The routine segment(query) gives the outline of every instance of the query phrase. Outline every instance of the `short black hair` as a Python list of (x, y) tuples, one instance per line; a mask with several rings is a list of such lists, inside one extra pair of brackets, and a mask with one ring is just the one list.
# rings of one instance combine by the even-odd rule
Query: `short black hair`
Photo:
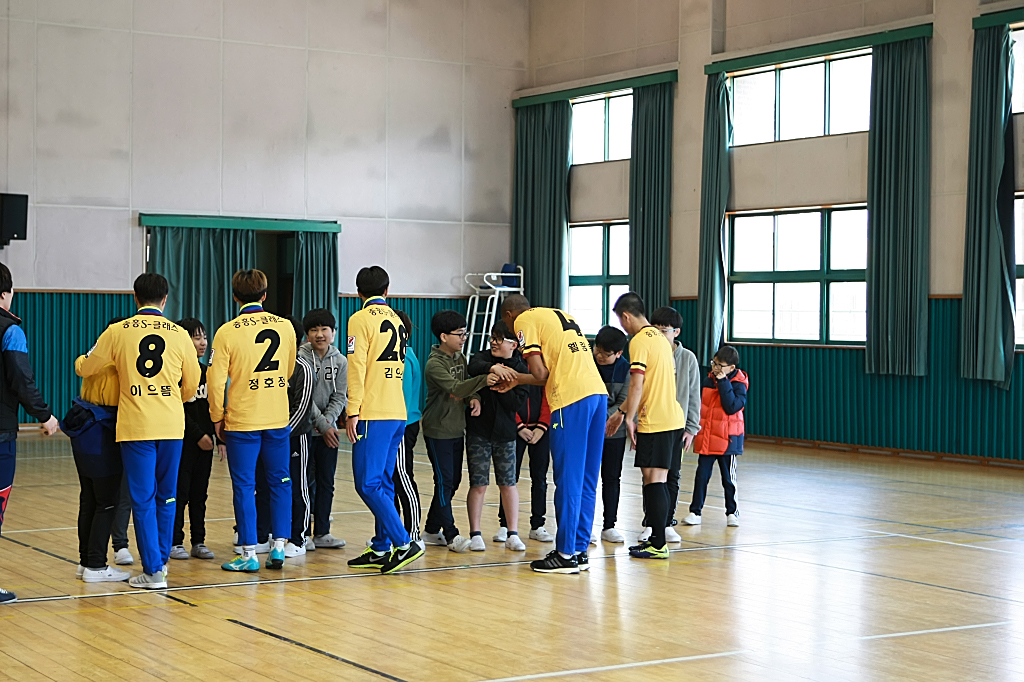
[(439, 341), (442, 334), (450, 334), (458, 329), (466, 327), (467, 321), (465, 317), (459, 312), (454, 310), (447, 309), (438, 312), (431, 318), (431, 332)]
[(530, 302), (524, 295), (518, 294), (511, 294), (505, 298), (501, 306), (501, 314), (510, 313), (508, 312), (515, 313), (530, 309)]
[(176, 324), (186, 330), (192, 338), (201, 330), (205, 336), (207, 333), (205, 327), (201, 321), (196, 318), (190, 317), (179, 320)]
[(621, 330), (615, 327), (609, 326), (604, 326), (598, 332), (594, 340), (594, 346), (608, 352), (617, 353), (625, 349), (627, 338), (626, 334)]
[(740, 359), (738, 351), (734, 346), (728, 345), (722, 345), (718, 350), (714, 356), (721, 364), (738, 366)]
[(358, 293), (362, 296), (368, 298), (372, 297), (383, 296), (389, 287), (390, 283), (390, 279), (388, 273), (380, 266), (375, 265), (368, 267), (364, 267), (359, 270), (356, 277), (356, 285)]
[(509, 340), (518, 342), (518, 338), (515, 334), (504, 321), (498, 320), (492, 327), (490, 334), (492, 338), (499, 338), (505, 340)]
[(631, 291), (620, 296), (613, 307), (613, 311), (618, 314), (627, 313), (637, 317), (646, 315), (646, 310), (643, 301), (639, 295)]
[(306, 331), (302, 320), (297, 317), (299, 316), (291, 315), (286, 318), (292, 325), (296, 336), (297, 344), (301, 344)]
[(307, 313), (302, 320), (302, 324), (305, 332), (308, 333), (312, 328), (323, 326), (336, 330), (336, 318), (330, 311), (324, 308), (314, 308)]
[(145, 273), (138, 276), (135, 280), (133, 286), (136, 299), (140, 305), (154, 304), (159, 303), (168, 295), (169, 289), (169, 284), (166, 278), (162, 275), (155, 273)]
[(0, 294), (12, 292), (13, 288), (13, 278), (10, 269), (4, 264), (0, 262)]
[(268, 286), (268, 280), (264, 272), (257, 269), (249, 269), (247, 270), (238, 270), (232, 277), (231, 283), (233, 296), (240, 302), (244, 304), (260, 302), (266, 293)]
[(407, 340), (411, 338), (413, 326), (411, 319), (408, 314), (401, 310), (393, 309), (396, 314), (399, 318), (406, 330)]
[(671, 307), (665, 306), (657, 309), (653, 312), (650, 321), (652, 325), (660, 327), (668, 327), (681, 330), (683, 321), (681, 314), (675, 309)]

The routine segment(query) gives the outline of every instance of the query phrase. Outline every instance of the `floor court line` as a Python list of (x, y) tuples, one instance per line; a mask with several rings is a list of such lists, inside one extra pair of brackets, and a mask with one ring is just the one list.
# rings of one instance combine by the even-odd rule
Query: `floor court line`
[(861, 640), (872, 640), (903, 637), (957, 631), (994, 627), (1009, 625), (1014, 621), (1001, 621), (989, 623), (959, 626), (922, 630), (894, 633), (874, 635), (860, 637)]

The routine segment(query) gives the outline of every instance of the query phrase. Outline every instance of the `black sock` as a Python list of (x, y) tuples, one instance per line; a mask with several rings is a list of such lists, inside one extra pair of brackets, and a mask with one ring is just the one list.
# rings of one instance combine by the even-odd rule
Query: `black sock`
[(646, 504), (647, 516), (650, 521), (652, 530), (650, 541), (655, 548), (661, 549), (666, 545), (665, 534), (666, 522), (668, 518), (668, 498), (667, 483), (650, 483), (643, 486), (643, 498)]
[(507, 533), (508, 536), (516, 536), (518, 535), (518, 531), (514, 530), (508, 530)]
[(470, 534), (470, 538), (482, 535), (482, 532), (480, 531), (472, 531)]

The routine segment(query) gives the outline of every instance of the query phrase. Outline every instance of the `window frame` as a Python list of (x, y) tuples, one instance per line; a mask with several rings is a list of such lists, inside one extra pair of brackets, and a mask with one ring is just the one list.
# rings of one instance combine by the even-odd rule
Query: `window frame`
[[(581, 97), (570, 101), (571, 110), (577, 104), (589, 103), (594, 101), (603, 100), (604, 106), (603, 144), (604, 148), (602, 159), (598, 161), (591, 161), (580, 163), (573, 161), (572, 165), (586, 165), (614, 161), (631, 160), (631, 149), (630, 155), (622, 159), (609, 159), (610, 147), (610, 105), (612, 99), (628, 96), (632, 97), (634, 93), (632, 88)], [(570, 154), (573, 146), (570, 138)]]
[[(1016, 286), (1019, 281), (1024, 279), (1024, 264), (1020, 263), (1015, 263), (1015, 270), (1014, 293), (1016, 293)], [(1016, 334), (1015, 335), (1015, 352), (1024, 352), (1024, 342), (1017, 343)], [(1014, 202), (1020, 201), (1024, 201), (1024, 192), (1015, 192), (1014, 197)], [(1015, 234), (1018, 228), (1018, 227), (1015, 223), (1014, 228)], [(1016, 210), (1014, 210), (1015, 221), (1016, 219)], [(1015, 301), (1015, 308), (1018, 303), (1019, 302)], [(1016, 260), (1016, 254), (1014, 254), (1014, 260)]]
[[(602, 326), (609, 323), (609, 317), (611, 310), (611, 305), (609, 301), (609, 286), (622, 285), (630, 286), (629, 275), (610, 275), (610, 231), (613, 226), (626, 225), (629, 229), (629, 243), (632, 244), (632, 229), (628, 220), (618, 220), (594, 221), (583, 221), (569, 224), (568, 229), (587, 227), (601, 226), (603, 243), (602, 248), (602, 275), (568, 275), (568, 287), (579, 286), (602, 286)], [(571, 239), (568, 233), (566, 239), (567, 246), (571, 249)], [(571, 263), (572, 257), (571, 251), (568, 255), (568, 262)], [(567, 299), (566, 306), (568, 309), (568, 289), (566, 293)]]
[[(872, 56), (871, 49), (861, 49), (834, 55), (787, 62), (770, 67), (765, 67), (735, 72), (727, 74), (730, 99), (730, 118), (735, 121), (735, 112), (736, 100), (734, 92), (734, 82), (736, 78), (770, 72), (774, 73), (775, 86), (774, 93), (774, 134), (772, 140), (736, 145), (730, 142), (730, 148), (750, 146), (829, 136), (833, 135), (830, 130), (831, 86), (831, 64), (835, 62), (868, 56)], [(824, 62), (824, 71), (823, 134), (805, 137), (781, 139), (781, 73), (786, 70), (813, 65)], [(838, 135), (863, 133), (868, 130), (834, 133)]]
[[(838, 282), (866, 282), (866, 269), (832, 270), (830, 262), (830, 251), (833, 213), (856, 210), (866, 210), (866, 204), (837, 206), (797, 208), (793, 209), (733, 212), (728, 214), (727, 252), (728, 256), (726, 336), (730, 343), (797, 346), (866, 347), (864, 341), (832, 340), (830, 336), (830, 284)], [(734, 322), (733, 289), (736, 283), (809, 283), (818, 283), (820, 288), (819, 327), (819, 339), (742, 338), (733, 336)], [(774, 218), (781, 215), (806, 213), (815, 212), (820, 213), (820, 249), (819, 270), (783, 271), (736, 272), (734, 268), (735, 254), (735, 222), (737, 217), (770, 216)], [(776, 312), (773, 292), (772, 327), (774, 337)], [(1018, 272), (1024, 272), (1024, 267), (1018, 267)], [(777, 254), (773, 252), (773, 256), (777, 261)]]

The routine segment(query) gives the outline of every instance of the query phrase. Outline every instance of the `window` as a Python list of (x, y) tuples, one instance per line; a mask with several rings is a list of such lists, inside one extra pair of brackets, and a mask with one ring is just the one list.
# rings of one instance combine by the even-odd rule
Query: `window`
[(737, 146), (810, 137), (848, 133), (869, 130), (872, 55), (863, 51), (835, 57), (791, 63), (765, 70), (731, 75), (730, 80), (733, 109), (733, 145)]
[(730, 219), (730, 271), (729, 284), (730, 338), (737, 341), (835, 343), (864, 343), (866, 339), (867, 210), (861, 207), (733, 215)]
[(1013, 71), (1011, 110), (1014, 114), (1024, 112), (1024, 29), (1011, 31), (1012, 49), (1015, 67)]
[(576, 320), (585, 334), (594, 335), (605, 324), (620, 325), (611, 309), (617, 298), (629, 290), (629, 225), (624, 223), (573, 224), (569, 229), (569, 294), (568, 311)]
[(572, 164), (582, 164), (630, 158), (633, 98), (630, 90), (583, 98), (572, 103)]
[(1015, 240), (1016, 285), (1015, 292), (1015, 341), (1018, 346), (1024, 345), (1024, 197), (1019, 196), (1015, 199), (1014, 206)]

